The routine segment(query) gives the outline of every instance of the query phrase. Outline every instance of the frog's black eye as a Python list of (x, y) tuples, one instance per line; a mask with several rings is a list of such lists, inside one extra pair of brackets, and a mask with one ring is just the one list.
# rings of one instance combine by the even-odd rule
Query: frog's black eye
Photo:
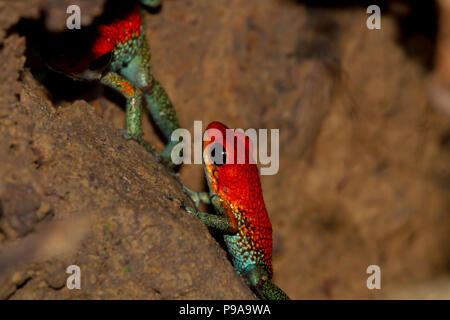
[(214, 143), (211, 148), (211, 159), (214, 165), (219, 166), (226, 164), (227, 160), (227, 154), (225, 149), (222, 144), (218, 143)]
[(106, 68), (110, 63), (112, 59), (112, 53), (110, 52), (108, 53), (107, 53), (94, 60), (90, 65), (88, 69), (93, 71), (102, 70)]

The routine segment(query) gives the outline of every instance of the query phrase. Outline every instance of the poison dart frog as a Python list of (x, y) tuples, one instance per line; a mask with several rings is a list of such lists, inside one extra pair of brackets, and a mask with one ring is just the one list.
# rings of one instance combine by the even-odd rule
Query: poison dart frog
[(249, 286), (260, 299), (290, 299), (278, 286), (271, 282), (272, 274), (272, 226), (265, 205), (257, 166), (252, 157), (253, 147), (249, 138), (242, 133), (234, 132), (219, 122), (212, 122), (208, 126), (204, 136), (203, 151), (203, 165), (209, 190), (209, 192), (195, 192), (183, 185), (184, 190), (198, 207), (199, 203), (212, 204), (217, 214), (202, 212), (181, 202), (184, 208), (188, 213), (193, 214), (209, 227), (217, 229), (223, 232), (224, 241), (228, 249), (235, 270), (246, 279)]
[[(173, 147), (177, 143), (170, 139), (172, 132), (180, 126), (172, 103), (163, 87), (152, 75), (151, 54), (144, 32), (143, 19), (143, 10), (135, 2), (115, 1), (109, 1), (102, 17), (84, 32), (80, 30), (71, 30), (65, 33), (77, 34), (78, 38), (67, 38), (59, 45), (65, 49), (54, 54), (47, 64), (50, 69), (66, 75), (76, 80), (85, 81), (98, 81), (118, 92), (126, 98), (126, 128), (123, 135), (127, 139), (135, 139), (155, 154), (154, 150), (142, 140), (142, 107), (144, 99), (150, 114), (168, 142), (159, 159), (171, 165), (170, 155)], [(158, 7), (162, 0), (140, 0), (141, 4), (151, 7)]]

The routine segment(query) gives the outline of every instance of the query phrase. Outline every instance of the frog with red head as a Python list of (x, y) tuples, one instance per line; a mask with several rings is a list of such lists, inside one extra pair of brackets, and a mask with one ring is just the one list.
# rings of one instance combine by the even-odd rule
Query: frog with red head
[[(142, 105), (146, 105), (151, 115), (168, 142), (160, 158), (167, 164), (172, 165), (170, 156), (172, 148), (177, 142), (171, 141), (171, 133), (180, 126), (174, 108), (165, 90), (153, 76), (151, 62), (151, 53), (144, 33), (143, 18), (143, 10), (135, 1), (109, 1), (102, 16), (96, 20), (92, 26), (83, 28), (79, 30), (70, 30), (61, 35), (62, 40), (58, 42), (57, 51), (53, 48), (47, 63), (50, 69), (66, 75), (75, 80), (82, 81), (98, 81), (118, 92), (126, 98), (126, 129), (123, 136), (128, 139), (135, 139), (153, 152), (152, 148), (142, 140)], [(153, 8), (159, 6), (162, 0), (139, 0), (141, 5)]]
[(223, 236), (232, 260), (233, 265), (237, 272), (245, 278), (248, 284), (258, 297), (265, 299), (289, 299), (287, 295), (278, 287), (270, 281), (272, 277), (272, 227), (264, 202), (258, 169), (253, 157), (253, 147), (249, 138), (242, 133), (228, 129), (225, 125), (219, 122), (212, 122), (207, 128), (204, 135), (203, 154), (204, 170), (210, 193), (203, 192), (197, 193), (184, 186), (185, 191), (197, 206), (201, 203), (212, 204), (218, 215), (202, 212), (194, 208), (185, 206), (186, 211), (195, 215), (208, 226), (225, 232)]

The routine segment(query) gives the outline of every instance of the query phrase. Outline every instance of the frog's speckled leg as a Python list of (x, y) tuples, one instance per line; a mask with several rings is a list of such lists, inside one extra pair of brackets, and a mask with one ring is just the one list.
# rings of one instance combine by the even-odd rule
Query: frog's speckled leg
[(273, 300), (290, 300), (289, 296), (280, 288), (272, 282), (269, 280), (264, 280), (266, 281), (262, 281), (262, 282), (259, 286), (255, 287), (255, 291), (259, 292), (262, 296), (264, 299)]
[(229, 215), (226, 211), (230, 209), (219, 197), (213, 196), (210, 200), (220, 215), (217, 215), (199, 211), (195, 208), (190, 207), (185, 205), (184, 201), (182, 201), (182, 206), (185, 210), (185, 211), (194, 215), (202, 221), (205, 225), (209, 227), (214, 228), (228, 234), (236, 234), (238, 231), (238, 224), (236, 220), (233, 215)]
[(194, 202), (197, 208), (200, 204), (200, 203), (209, 204), (211, 203), (211, 201), (209, 197), (209, 193), (205, 192), (196, 192), (192, 190), (186, 186), (182, 183), (183, 190), (191, 199)]
[(143, 41), (142, 45), (135, 56), (128, 65), (120, 69), (120, 73), (142, 91), (152, 118), (159, 127), (168, 142), (165, 149), (161, 155), (166, 160), (170, 161), (171, 150), (179, 141), (171, 141), (171, 135), (174, 130), (180, 127), (174, 108), (165, 90), (153, 76), (151, 66), (151, 54), (148, 46), (147, 41)]
[(126, 98), (126, 130), (125, 137), (128, 139), (134, 139), (140, 142), (142, 134), (142, 129), (141, 120), (142, 116), (141, 103), (142, 95), (141, 91), (137, 88), (129, 81), (118, 74), (114, 72), (109, 72), (101, 78), (100, 82), (105, 85), (112, 88), (117, 91), (121, 94)]
[(269, 280), (270, 277), (264, 265), (252, 265), (243, 275), (246, 279), (249, 285), (257, 294), (261, 299), (276, 300), (290, 300), (290, 299), (285, 292)]
[(187, 212), (194, 215), (202, 221), (205, 225), (227, 233), (233, 234), (237, 232), (237, 228), (230, 219), (226, 216), (220, 216), (200, 211), (197, 210), (191, 207), (183, 207)]
[[(189, 213), (193, 214), (201, 220), (204, 224), (208, 226), (224, 232), (233, 234), (238, 231), (237, 225), (235, 219), (232, 219), (226, 214), (227, 206), (224, 201), (221, 201), (220, 198), (214, 195), (210, 198), (208, 193), (204, 192), (196, 192), (183, 185), (183, 190), (194, 202), (196, 206), (201, 203), (211, 204), (212, 203), (220, 215), (215, 215), (199, 211), (189, 206), (185, 206), (183, 201), (182, 201), (184, 209)], [(251, 265), (243, 274), (249, 285), (257, 294), (261, 299), (276, 300), (288, 300), (290, 299), (284, 291), (270, 281), (270, 277), (264, 265)]]

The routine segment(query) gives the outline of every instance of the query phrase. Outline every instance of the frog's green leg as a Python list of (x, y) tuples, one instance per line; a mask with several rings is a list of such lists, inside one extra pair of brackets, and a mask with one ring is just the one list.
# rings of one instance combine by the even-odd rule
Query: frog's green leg
[(171, 140), (172, 132), (180, 127), (174, 108), (165, 90), (153, 76), (151, 66), (151, 55), (147, 41), (142, 41), (142, 44), (138, 52), (128, 65), (120, 69), (120, 73), (134, 84), (138, 88), (143, 92), (149, 111), (154, 121), (158, 126), (168, 142), (164, 150), (161, 155), (166, 161), (170, 161), (171, 152), (174, 146), (180, 142)]
[(226, 216), (221, 216), (208, 213), (200, 211), (194, 208), (186, 206), (184, 207), (185, 211), (194, 215), (198, 218), (207, 226), (229, 234), (234, 234), (237, 232), (237, 228), (235, 224)]
[(140, 142), (142, 135), (142, 120), (141, 99), (142, 95), (141, 91), (137, 88), (129, 81), (122, 77), (118, 74), (114, 72), (109, 72), (101, 78), (100, 82), (105, 85), (117, 91), (121, 94), (126, 98), (126, 131), (124, 135), (126, 139), (134, 139)]
[(208, 192), (196, 192), (192, 190), (183, 184), (183, 190), (191, 199), (194, 202), (196, 207), (197, 207), (201, 204), (199, 203), (210, 204), (211, 202)]
[(130, 82), (118, 74), (111, 71), (102, 77), (100, 81), (103, 84), (117, 91), (126, 98), (126, 129), (123, 135), (125, 139), (133, 139), (137, 141), (156, 157), (159, 159), (159, 155), (142, 137), (142, 95), (141, 91)]
[(270, 280), (269, 274), (267, 271), (265, 266), (261, 265), (252, 265), (247, 272), (244, 272), (243, 274), (252, 290), (262, 299), (271, 300), (290, 300), (286, 293), (272, 282)]
[(185, 211), (194, 215), (202, 221), (206, 226), (211, 227), (228, 234), (236, 234), (238, 231), (238, 225), (237, 221), (232, 214), (226, 214), (232, 209), (226, 203), (216, 196), (212, 196), (210, 200), (220, 215), (217, 215), (199, 211), (195, 208), (189, 207), (191, 206), (186, 206), (185, 202), (181, 199), (182, 206), (185, 210)]

